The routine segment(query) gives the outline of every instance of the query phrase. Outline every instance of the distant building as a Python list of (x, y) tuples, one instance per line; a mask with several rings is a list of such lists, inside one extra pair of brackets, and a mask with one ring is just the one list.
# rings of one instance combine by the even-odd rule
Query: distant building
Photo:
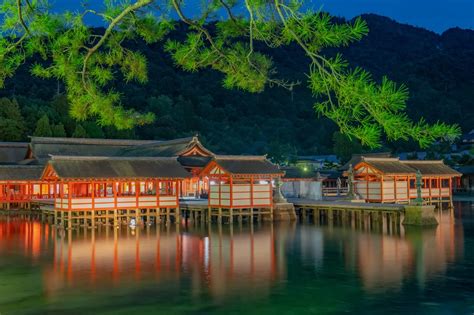
[(355, 165), (359, 164), (364, 158), (389, 158), (393, 155), (389, 152), (377, 152), (375, 153), (374, 153), (353, 154), (351, 159), (349, 161), (339, 168), (340, 171), (345, 171), (349, 170), (350, 166), (355, 167)]
[(417, 198), (417, 173), (421, 174), (421, 197), (429, 203), (446, 201), (451, 203), (452, 199), (452, 190), (455, 179), (461, 177), (461, 173), (444, 164), (442, 160), (436, 161), (420, 161), (416, 160), (402, 161), (397, 158), (373, 158), (363, 157), (361, 161), (354, 166), (355, 192), (362, 198), (368, 202), (395, 203), (405, 202), (408, 203)]
[(310, 156), (298, 156), (295, 165), (300, 168), (304, 170), (318, 170), (326, 168), (327, 164), (337, 166), (340, 162), (336, 155), (312, 155)]
[(15, 164), (25, 159), (26, 151), (28, 147), (28, 143), (18, 142), (0, 142), (0, 164)]
[(456, 169), (462, 174), (462, 176), (460, 181), (455, 187), (455, 192), (460, 193), (470, 193), (470, 194), (474, 193), (474, 165), (465, 165), (467, 166), (462, 166)]
[(459, 143), (460, 149), (469, 149), (474, 147), (474, 129), (468, 133), (463, 135)]
[(416, 151), (414, 152), (402, 152), (398, 154), (397, 154), (401, 161), (402, 160), (422, 160), (426, 159), (427, 155), (427, 152), (423, 151), (416, 152)]
[(322, 200), (322, 178), (320, 178), (318, 172), (308, 166), (291, 166), (289, 167), (283, 167), (282, 170), (285, 174), (282, 179), (283, 183), (281, 190), (283, 195), (288, 198), (302, 198), (316, 200)]

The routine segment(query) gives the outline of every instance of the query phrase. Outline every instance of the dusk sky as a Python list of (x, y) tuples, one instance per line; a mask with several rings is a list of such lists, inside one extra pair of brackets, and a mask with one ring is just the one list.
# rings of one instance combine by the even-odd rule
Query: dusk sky
[[(350, 18), (363, 13), (374, 13), (390, 17), (400, 22), (422, 27), (438, 32), (442, 32), (449, 28), (457, 26), (463, 28), (467, 28), (474, 29), (474, 0), (313, 0), (307, 1), (309, 6), (312, 6), (317, 9), (321, 7), (324, 11), (328, 11), (334, 15)], [(56, 3), (66, 8), (77, 7), (77, 2), (69, 0), (56, 0)], [(92, 4), (97, 3), (102, 3), (102, 0), (89, 0), (88, 3)], [(200, 0), (193, 0), (189, 3), (200, 3)], [(187, 9), (192, 11), (192, 5), (188, 5)]]

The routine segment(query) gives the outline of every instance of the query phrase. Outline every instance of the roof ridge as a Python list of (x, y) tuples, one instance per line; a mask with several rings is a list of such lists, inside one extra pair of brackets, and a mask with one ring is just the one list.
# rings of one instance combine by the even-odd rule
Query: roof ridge
[(18, 146), (16, 147), (26, 146), (30, 143), (26, 142), (22, 142), (6, 141), (0, 141), (0, 147), (7, 146)]
[(148, 160), (152, 161), (157, 160), (177, 160), (177, 157), (135, 157), (113, 156), (67, 156), (53, 155), (49, 155), (51, 158), (51, 160), (89, 160), (93, 161), (104, 160)]
[(43, 144), (46, 143), (64, 143), (70, 144), (74, 143), (81, 144), (105, 144), (118, 145), (122, 144), (138, 145), (156, 142), (156, 140), (151, 140), (129, 139), (118, 139), (96, 138), (79, 138), (57, 137), (43, 137), (29, 136), (31, 143)]
[(42, 165), (33, 165), (15, 164), (0, 164), (0, 168), (26, 168), (24, 169), (31, 168), (44, 168), (44, 166)]
[(232, 159), (251, 160), (265, 160), (267, 159), (266, 155), (259, 156), (253, 155), (215, 155), (215, 159)]
[(146, 143), (136, 146), (138, 147), (156, 146), (154, 145), (162, 146), (171, 145), (181, 143), (191, 142), (193, 141), (195, 137), (184, 137), (186, 138), (182, 138), (167, 140), (155, 140), (155, 142)]
[(360, 156), (362, 157), (364, 161), (400, 161), (399, 157), (372, 157)]
[(439, 163), (444, 164), (444, 161), (442, 160), (401, 160), (402, 163), (406, 163), (407, 164), (411, 163), (415, 164), (432, 163), (432, 164)]

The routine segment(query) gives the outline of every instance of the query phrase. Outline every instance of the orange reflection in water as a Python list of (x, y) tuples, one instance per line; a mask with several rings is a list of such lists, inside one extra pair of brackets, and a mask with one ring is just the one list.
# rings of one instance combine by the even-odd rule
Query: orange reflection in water
[(266, 293), (274, 280), (282, 276), (283, 268), (277, 268), (277, 264), (282, 264), (282, 258), (277, 256), (275, 245), (275, 234), (272, 227), (254, 232), (250, 230), (237, 231), (228, 226), (206, 230), (177, 231), (173, 228), (159, 227), (155, 229), (133, 231), (125, 228), (119, 230), (103, 229), (97, 231), (63, 232), (54, 240), (54, 261), (44, 272), (44, 281), (47, 294), (53, 296), (64, 288), (97, 288), (127, 284), (153, 282), (173, 286), (184, 278), (191, 279), (192, 293), (197, 294), (204, 289), (216, 298), (230, 294), (248, 293), (250, 289)]
[(6, 218), (1, 220), (0, 221), (0, 254), (13, 253), (17, 253), (19, 248), (23, 250), (23, 255), (35, 259), (39, 257), (43, 251), (48, 249), (48, 244), (54, 237), (54, 230), (49, 225), (36, 221), (26, 221), (14, 218)]
[[(344, 272), (357, 272), (365, 289), (369, 291), (400, 289), (406, 279), (415, 279), (422, 286), (433, 277), (445, 272), (449, 264), (463, 255), (463, 228), (461, 224), (454, 224), (451, 212), (441, 212), (439, 216), (440, 225), (434, 228), (400, 228), (400, 232), (366, 231), (350, 227), (295, 225), (269, 225), (263, 228), (216, 226), (206, 228), (160, 227), (133, 231), (126, 228), (117, 230), (102, 228), (97, 230), (57, 231), (49, 226), (36, 221), (14, 220), (0, 220), (0, 255), (18, 254), (33, 259), (42, 259), (43, 287), (48, 297), (60, 297), (64, 289), (106, 289), (112, 287), (154, 284), (179, 292), (179, 286), (184, 282), (189, 283), (193, 295), (209, 294), (215, 299), (238, 295), (267, 295), (276, 281), (282, 282), (287, 276), (287, 259), (310, 261), (316, 266), (336, 263), (342, 267)], [(344, 260), (325, 254), (329, 251), (339, 251)]]
[[(464, 254), (462, 245), (463, 237), (463, 230), (462, 225), (455, 225), (450, 211), (438, 212), (437, 216), (440, 223), (437, 227), (417, 227), (401, 226), (399, 233), (392, 235), (385, 233), (379, 234), (357, 230), (345, 231), (345, 239), (344, 250), (347, 265), (358, 270), (365, 288), (371, 290), (400, 289), (404, 280), (408, 278), (415, 278), (419, 285), (423, 287), (432, 276), (444, 273), (448, 265)], [(332, 238), (339, 229), (335, 229), (330, 232)]]

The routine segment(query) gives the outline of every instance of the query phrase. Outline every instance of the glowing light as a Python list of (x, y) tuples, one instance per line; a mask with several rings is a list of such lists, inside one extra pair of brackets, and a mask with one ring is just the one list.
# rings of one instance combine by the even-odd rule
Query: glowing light
[(268, 181), (261, 180), (260, 179), (259, 184), (263, 185), (268, 184)]
[(214, 181), (210, 181), (210, 185), (216, 185), (216, 182)]

